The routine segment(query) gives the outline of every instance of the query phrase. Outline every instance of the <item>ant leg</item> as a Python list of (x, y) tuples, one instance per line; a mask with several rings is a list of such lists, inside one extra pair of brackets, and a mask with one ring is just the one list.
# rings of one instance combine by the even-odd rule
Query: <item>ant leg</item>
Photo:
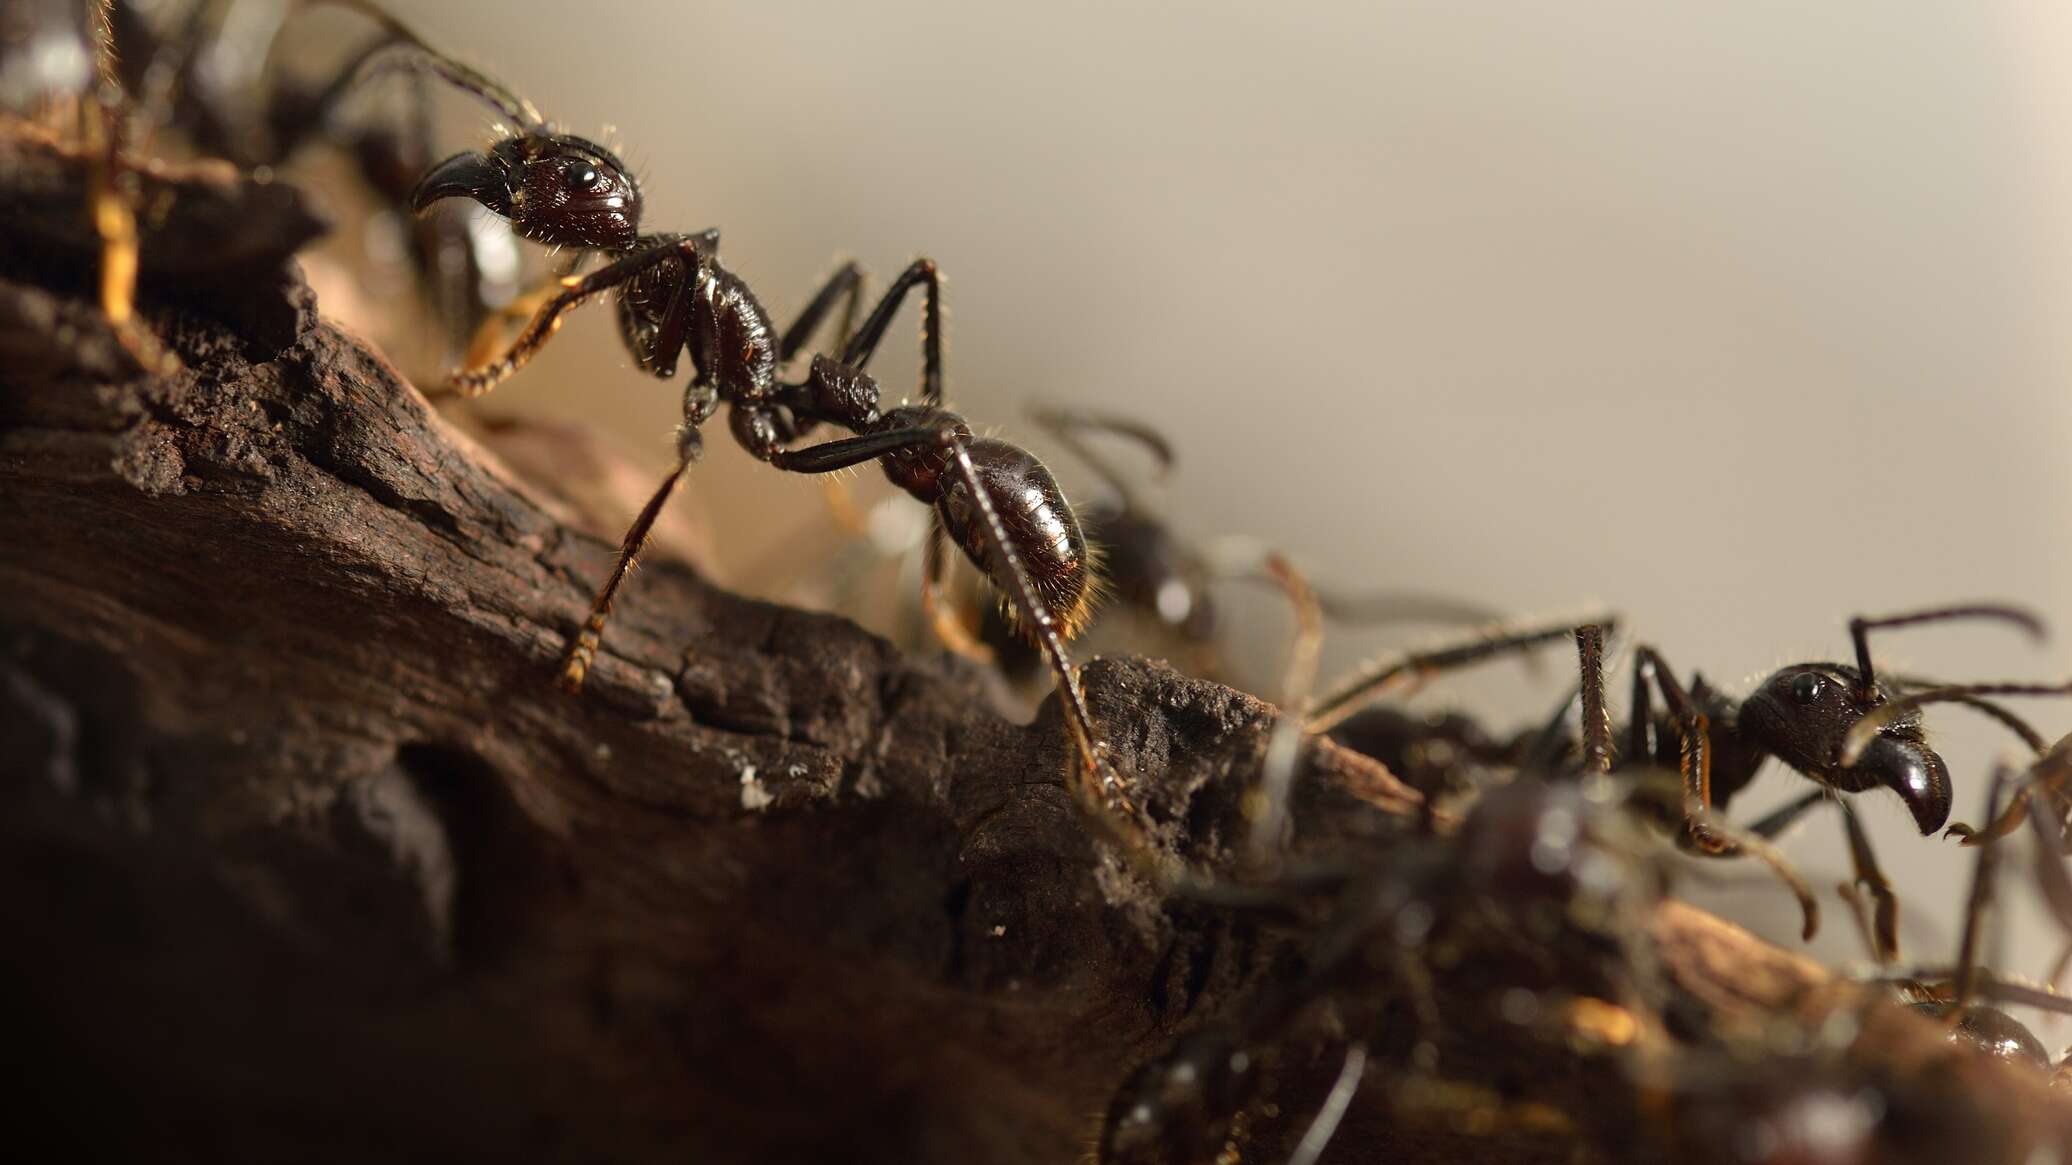
[(1700, 819), (1713, 813), (1710, 784), (1711, 755), (1708, 718), (1698, 710), (1670, 667), (1652, 647), (1642, 646), (1636, 650), (1636, 668), (1643, 677), (1651, 676), (1671, 715), (1676, 719), (1681, 739), (1679, 765), (1688, 837), (1704, 852), (1721, 855), (1731, 852), (1731, 846), (1701, 824)]
[[(570, 276), (561, 280), (561, 290), (541, 307), (515, 341), (497, 358), (450, 374), (447, 385), (466, 397), (484, 395), (528, 363), (559, 329), (564, 314), (594, 296), (617, 287), (665, 261), (675, 259), (685, 264), (685, 287), (695, 281), (695, 274), (709, 259), (703, 244), (714, 235), (708, 231), (706, 235), (662, 244), (626, 256), (586, 276)], [(680, 291), (670, 310), (669, 317), (688, 316), (687, 295)], [(688, 322), (674, 326), (679, 349)]]
[(1578, 647), (1580, 675), (1580, 707), (1584, 769), (1588, 772), (1610, 774), (1612, 766), (1611, 744), (1612, 726), (1604, 698), (1603, 661), (1605, 642), (1605, 628), (1594, 623), (1575, 628), (1574, 635)]
[(2068, 875), (2063, 858), (2066, 843), (2062, 826), (2047, 821), (2043, 815), (2035, 814), (2030, 817), (2036, 843), (2033, 849), (2033, 870), (2043, 897), (2060, 927), (2068, 936), (2072, 936), (2072, 875)]
[[(799, 450), (749, 447), (778, 469), (802, 473), (824, 473), (872, 461), (891, 453), (931, 445), (947, 451), (950, 465), (969, 494), (991, 560), (999, 570), (993, 582), (1003, 590), (1052, 668), (1063, 702), (1063, 715), (1092, 787), (1079, 787), (1082, 804), (1135, 817), (1136, 811), (1104, 759), (1105, 745), (1098, 737), (1077, 672), (1066, 650), (1058, 622), (1036, 591), (994, 503), (962, 439), (951, 428), (923, 426), (873, 433), (824, 443)], [(752, 423), (737, 423), (737, 433), (752, 427)], [(1113, 827), (1112, 818), (1096, 817)]]
[(1008, 593), (1027, 629), (1038, 641), (1055, 674), (1062, 698), (1064, 715), (1082, 760), (1080, 771), (1092, 784), (1079, 787), (1082, 802), (1107, 811), (1095, 818), (1140, 856), (1148, 844), (1140, 837), (1124, 837), (1113, 817), (1124, 814), (1141, 829), (1136, 808), (1127, 798), (1118, 779), (1104, 759), (1105, 745), (1097, 736), (1077, 670), (1068, 656), (1057, 622), (1036, 591), (963, 440), (950, 430), (935, 430), (935, 438), (950, 454), (952, 462), (978, 513), (978, 526), (994, 563), (999, 566)]
[(1252, 818), (1249, 842), (1254, 860), (1263, 863), (1280, 844), (1286, 823), (1294, 773), (1307, 729), (1299, 710), (1305, 706), (1318, 667), (1323, 635), (1321, 613), (1305, 576), (1281, 555), (1269, 552), (1262, 565), (1267, 576), (1284, 592), (1292, 607), (1296, 624), (1285, 667), (1278, 714), (1268, 736), (1259, 787), (1247, 807)]
[(2040, 618), (2029, 611), (2003, 604), (1972, 604), (1930, 609), (1887, 616), (1850, 618), (1849, 629), (1857, 659), (1861, 697), (1867, 699), (1875, 693), (1876, 679), (1868, 644), (1868, 634), (1871, 630), (1895, 628), (1954, 619), (1982, 618), (1999, 620), (2013, 624), (2038, 641), (2045, 637), (2045, 628)]
[(121, 346), (141, 370), (149, 374), (168, 375), (180, 369), (180, 360), (135, 318), (135, 298), (140, 266), (140, 251), (134, 195), (124, 188), (125, 101), (116, 62), (111, 10), (105, 4), (93, 4), (90, 22), (96, 49), (96, 82), (94, 94), (81, 102), (79, 114), (92, 160), (90, 175), (90, 210), (101, 251), (98, 295), (103, 313)]
[(583, 628), (568, 649), (558, 680), (559, 686), (573, 694), (580, 691), (598, 649), (616, 592), (630, 572), (664, 506), (702, 450), (702, 439), (696, 426), (688, 418), (678, 438), (679, 450), (677, 462), (624, 534), (618, 560), (604, 585), (594, 598), (591, 610)]
[(846, 261), (830, 276), (784, 332), (780, 340), (778, 356), (780, 364), (792, 360), (821, 325), (838, 300), (843, 303), (843, 314), (835, 345), (837, 352), (846, 347), (863, 290), (863, 272), (854, 261)]
[(929, 531), (925, 547), (921, 597), (923, 611), (937, 639), (952, 652), (981, 664), (992, 663), (994, 651), (975, 636), (947, 594), (946, 585), (952, 561), (946, 552), (947, 534), (939, 513), (931, 514)]
[(1655, 756), (1652, 691), (1649, 681), (1649, 669), (1645, 668), (1636, 660), (1632, 672), (1626, 757), (1629, 763), (1649, 763)]
[[(1985, 922), (1991, 908), (1993, 896), (1993, 882), (1999, 847), (1990, 845), (1978, 847), (1952, 990), (1952, 999), (1945, 1014), (1955, 1023), (1978, 992), (1980, 975), (1979, 952)], [(1991, 821), (1999, 816), (2001, 796), (2013, 777), (2004, 765), (1996, 764), (1987, 796), (1985, 818)]]
[[(1476, 663), (1495, 656), (1536, 647), (1571, 636), (1579, 621), (1571, 619), (1548, 625), (1520, 628), (1493, 625), (1471, 639), (1431, 649), (1409, 652), (1372, 661), (1312, 703), (1306, 713), (1310, 733), (1327, 732), (1372, 699), (1394, 688), (1400, 682), (1417, 681), (1436, 673)], [(1580, 622), (1596, 622), (1610, 629), (1616, 619), (1607, 615)]]
[(1328, 1146), (1357, 1091), (1365, 1070), (1368, 1050), (1364, 1042), (1356, 1041), (1349, 1045), (1339, 1073), (1324, 1101), (1288, 1159), (1288, 1165), (1314, 1165)]
[(925, 404), (938, 405), (942, 403), (942, 336), (939, 269), (932, 259), (920, 258), (909, 265), (891, 285), (855, 334), (849, 337), (839, 363), (860, 369), (866, 366), (886, 333), (892, 318), (910, 291), (918, 284), (924, 287), (922, 339), (921, 399)]
[(1824, 787), (1818, 787), (1752, 823), (1747, 829), (1751, 834), (1769, 841), (1775, 841), (1799, 822), (1810, 809), (1828, 799), (1829, 791)]
[(1847, 800), (1838, 799), (1855, 876), (1854, 883), (1870, 896), (1874, 904), (1871, 934), (1874, 957), (1882, 967), (1897, 962), (1899, 954), (1897, 897), (1878, 864), (1868, 836)]

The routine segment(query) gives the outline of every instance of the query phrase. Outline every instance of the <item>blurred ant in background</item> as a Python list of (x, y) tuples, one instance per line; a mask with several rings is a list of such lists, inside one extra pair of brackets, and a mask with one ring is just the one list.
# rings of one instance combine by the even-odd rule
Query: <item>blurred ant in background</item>
[[(323, 141), (343, 152), (382, 209), (378, 222), (408, 224), (404, 250), (422, 292), (447, 331), (446, 342), (453, 351), (516, 292), (518, 252), (507, 232), (481, 230), (469, 214), (411, 215), (408, 198), (432, 158), (431, 98), (422, 73), (411, 76), (400, 123), (348, 124), (341, 106), (374, 74), (367, 65), (398, 45), (419, 43), (407, 29), (366, 0), (197, 0), (183, 8), (128, 0), (15, 0), (0, 18), (0, 94), (16, 113), (67, 98), (79, 105), (83, 144), (98, 162), (90, 211), (102, 240), (102, 305), (125, 345), (147, 370), (169, 371), (177, 362), (132, 319), (140, 258), (132, 145), (155, 147), (154, 136), (169, 131), (200, 156), (220, 159), (244, 171), (266, 175), (310, 145)], [(355, 12), (377, 25), (377, 33), (318, 82), (294, 78), (275, 67), (278, 45), (295, 16), (326, 5)], [(469, 91), (475, 76), (461, 65), (443, 62), (456, 84)]]
[[(1101, 617), (1103, 624), (1126, 615), (1133, 628), (1148, 631), (1152, 654), (1172, 652), (1191, 675), (1229, 681), (1217, 638), (1223, 629), (1214, 587), (1224, 581), (1274, 581), (1264, 563), (1274, 554), (1255, 539), (1231, 535), (1199, 542), (1185, 538), (1143, 497), (1136, 479), (1092, 443), (1097, 438), (1115, 439), (1131, 444), (1151, 458), (1154, 480), (1162, 480), (1176, 462), (1171, 445), (1153, 425), (1132, 416), (1062, 407), (1032, 409), (1030, 420), (1095, 475), (1101, 487), (1096, 498), (1074, 505), (1088, 538), (1099, 550), (1107, 597)], [(1339, 624), (1377, 624), (1401, 622), (1486, 623), (1501, 617), (1492, 608), (1443, 596), (1396, 593), (1350, 596), (1315, 591), (1322, 617)], [(1040, 661), (1005, 620), (989, 611), (981, 617), (973, 657), (996, 663), (1012, 680), (1027, 680)], [(952, 628), (941, 636), (954, 647), (969, 641)]]

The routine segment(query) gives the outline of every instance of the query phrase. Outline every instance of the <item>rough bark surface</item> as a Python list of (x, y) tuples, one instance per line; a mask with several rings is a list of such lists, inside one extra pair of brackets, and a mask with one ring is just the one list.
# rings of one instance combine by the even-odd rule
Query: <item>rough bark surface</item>
[[(1053, 704), (1030, 726), (999, 718), (961, 665), (903, 654), (842, 619), (738, 598), (663, 563), (627, 591), (586, 692), (572, 698), (549, 681), (613, 547), (560, 525), (532, 486), (510, 479), (379, 358), (324, 320), (288, 258), (315, 228), (288, 191), (209, 174), (164, 178), (169, 214), (146, 220), (146, 307), (188, 367), (170, 378), (135, 378), (83, 291), (92, 240), (59, 210), (81, 191), (76, 164), (18, 142), (0, 160), (0, 868), (7, 1032), (27, 1075), (32, 1131), (76, 1154), (184, 1160), (617, 1159), (1058, 1162), (1084, 1153), (1115, 1084), (1180, 1030), (1223, 1012), (1270, 973), (1292, 940), (1223, 911), (1164, 903), (1091, 837), (1063, 781), (1069, 759)], [(1174, 854), (1223, 863), (1272, 710), (1240, 693), (1136, 660), (1099, 660), (1086, 670), (1095, 713)], [(1662, 957), (1681, 989), (1723, 1011), (1823, 1015), (1856, 991), (1700, 912), (1670, 905), (1653, 922)], [(1298, 836), (1387, 847), (1417, 798), (1366, 758), (1319, 744), (1299, 777)], [(1397, 1120), (1363, 1102), (1331, 1151), (1338, 1161), (1425, 1150), (1454, 1159), (1566, 1159), (1577, 1146), (1559, 1135), (1474, 1136), (1458, 1125)], [(2055, 1119), (2038, 1085), (1948, 1050), (1930, 1026), (1893, 1014), (1872, 1033), (1891, 1056), (1925, 1058), (2014, 1131)], [(1611, 1095), (1573, 1099), (1618, 1114), (1636, 1103), (1617, 1075), (1583, 1073)], [(1521, 1042), (1474, 1053), (1530, 1077), (1542, 1052)], [(230, 212), (234, 246), (180, 246)], [(1481, 996), (1442, 980), (1441, 1010), (1464, 1015)]]

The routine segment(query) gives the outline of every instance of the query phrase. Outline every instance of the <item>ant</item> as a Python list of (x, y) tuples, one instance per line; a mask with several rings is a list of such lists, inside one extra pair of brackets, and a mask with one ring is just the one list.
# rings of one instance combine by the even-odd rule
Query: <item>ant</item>
[[(2006, 605), (1980, 604), (1938, 608), (1848, 621), (1857, 663), (1812, 662), (1793, 664), (1775, 671), (1738, 703), (1695, 673), (1687, 689), (1656, 648), (1637, 646), (1625, 749), (1615, 757), (1609, 748), (1585, 746), (1591, 768), (1606, 773), (1633, 766), (1675, 768), (1682, 782), (1681, 843), (1701, 854), (1723, 857), (1775, 839), (1819, 801), (1833, 800), (1841, 811), (1856, 878), (1876, 900), (1876, 936), (1881, 951), (1896, 945), (1897, 902), (1873, 855), (1867, 835), (1842, 794), (1888, 787), (1903, 801), (1924, 837), (1945, 825), (1952, 796), (1946, 763), (1926, 742), (1918, 707), (1925, 702), (1960, 702), (1985, 712), (2035, 743), (2035, 731), (1986, 695), (2067, 695), (2065, 686), (2009, 684), (1940, 688), (1904, 697), (1892, 685), (1914, 681), (1879, 677), (1867, 642), (1871, 631), (1963, 619), (2004, 621), (2040, 639), (2045, 630), (2034, 614)], [(1820, 786), (1749, 827), (1737, 840), (1723, 835), (1718, 812), (1748, 784), (1771, 756)], [(1603, 692), (1586, 679), (1582, 698), (1588, 722), (1605, 722)], [(1658, 690), (1667, 714), (1658, 722), (1651, 705)], [(1806, 937), (1810, 938), (1817, 917), (1808, 912)]]
[[(672, 378), (686, 350), (696, 373), (685, 388), (675, 464), (625, 534), (617, 560), (563, 662), (560, 684), (578, 691), (594, 661), (614, 598), (667, 500), (702, 452), (702, 426), (726, 403), (731, 434), (752, 456), (788, 473), (823, 474), (877, 460), (893, 483), (933, 509), (923, 601), (932, 603), (948, 566), (943, 543), (951, 538), (1005, 596), (1021, 631), (1042, 647), (1063, 697), (1067, 728), (1106, 808), (1128, 806), (1108, 766), (1065, 642), (1088, 620), (1097, 590), (1090, 544), (1050, 472), (1031, 453), (1000, 439), (976, 437), (962, 417), (944, 408), (939, 271), (931, 259), (916, 260), (897, 278), (853, 335), (838, 338), (839, 358), (816, 354), (803, 382), (780, 381), (779, 368), (797, 357), (839, 301), (861, 296), (861, 273), (853, 263), (839, 268), (781, 335), (750, 286), (718, 261), (719, 233), (643, 233), (641, 187), (617, 155), (596, 142), (552, 128), (533, 107), (482, 75), (457, 67), (417, 41), (413, 46), (443, 78), (503, 108), (513, 124), (489, 149), (450, 156), (423, 176), (410, 201), (419, 212), (449, 198), (468, 198), (508, 221), (518, 237), (547, 246), (601, 252), (609, 261), (596, 271), (566, 277), (502, 354), (451, 374), (448, 385), (465, 396), (480, 396), (523, 367), (549, 340), (570, 310), (606, 292), (615, 294), (621, 335), (638, 366), (660, 379)], [(879, 385), (864, 369), (905, 299), (916, 287), (923, 290), (921, 404), (881, 410)], [(792, 445), (823, 423), (855, 435), (816, 445)]]

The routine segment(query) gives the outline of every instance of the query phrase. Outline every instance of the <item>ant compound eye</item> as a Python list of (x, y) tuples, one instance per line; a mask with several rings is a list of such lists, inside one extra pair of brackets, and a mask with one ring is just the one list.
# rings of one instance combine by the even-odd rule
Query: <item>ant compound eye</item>
[(1798, 675), (1791, 683), (1791, 694), (1796, 701), (1803, 705), (1811, 705), (1820, 698), (1826, 687), (1825, 679), (1815, 673), (1808, 672)]
[(603, 175), (595, 164), (583, 159), (575, 159), (565, 164), (562, 175), (564, 186), (570, 191), (576, 193), (587, 193), (597, 188), (604, 180)]

